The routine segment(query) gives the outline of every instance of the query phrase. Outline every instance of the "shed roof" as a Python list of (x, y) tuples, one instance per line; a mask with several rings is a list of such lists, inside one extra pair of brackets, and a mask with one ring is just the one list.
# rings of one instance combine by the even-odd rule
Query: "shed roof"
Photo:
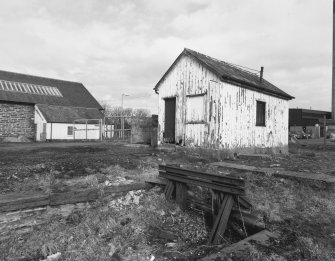
[(46, 121), (50, 123), (73, 123), (75, 119), (76, 120), (83, 119), (101, 119), (103, 118), (103, 114), (96, 108), (69, 107), (65, 106), (58, 106), (42, 104), (37, 104), (36, 106), (42, 114)]
[(36, 104), (46, 104), (60, 106), (67, 106), (88, 108), (92, 108), (103, 109), (101, 106), (85, 87), (82, 83), (55, 79), (30, 75), (11, 72), (5, 71), (0, 71), (0, 80), (11, 82), (29, 84), (39, 85), (40, 86), (55, 87), (59, 90), (63, 97), (48, 95), (39, 94), (5, 90), (0, 90), (0, 100), (5, 101), (25, 103)]
[(168, 70), (159, 81), (156, 85), (154, 89), (157, 93), (160, 84), (165, 78), (170, 71), (182, 56), (186, 55), (194, 59), (219, 77), (222, 81), (231, 83), (245, 88), (264, 93), (278, 97), (288, 100), (295, 98), (288, 94), (269, 82), (263, 78), (260, 82), (260, 77), (256, 74), (249, 72), (238, 67), (234, 65), (211, 57), (189, 49), (185, 48)]

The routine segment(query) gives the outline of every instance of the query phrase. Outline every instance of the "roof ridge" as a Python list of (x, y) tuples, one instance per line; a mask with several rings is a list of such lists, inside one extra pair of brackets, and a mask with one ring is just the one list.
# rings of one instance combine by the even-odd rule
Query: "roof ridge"
[(52, 80), (60, 82), (75, 83), (83, 85), (82, 83), (77, 81), (73, 81), (58, 79), (49, 77), (45, 77), (36, 75), (21, 73), (19, 73), (11, 71), (0, 70), (0, 73), (9, 73), (11, 74), (24, 76), (33, 77), (43, 79)]
[(159, 86), (168, 74), (180, 60), (183, 55), (189, 56), (194, 59), (205, 67), (217, 76), (218, 76), (221, 81), (225, 81), (229, 83), (232, 83), (238, 86), (264, 93), (287, 100), (295, 99), (290, 95), (273, 84), (263, 78), (261, 81), (259, 75), (246, 70), (234, 64), (223, 61), (198, 52), (185, 47), (184, 49), (174, 61), (155, 86), (154, 89), (158, 95)]
[(201, 55), (211, 59), (218, 62), (223, 63), (227, 65), (235, 68), (243, 72), (250, 74), (254, 76), (258, 76), (258, 74), (254, 73), (251, 72), (241, 68), (241, 67), (250, 69), (251, 70), (257, 71), (257, 70), (242, 66), (221, 60), (218, 59), (210, 56), (193, 50), (188, 48), (185, 48), (186, 51), (189, 51), (194, 52)]

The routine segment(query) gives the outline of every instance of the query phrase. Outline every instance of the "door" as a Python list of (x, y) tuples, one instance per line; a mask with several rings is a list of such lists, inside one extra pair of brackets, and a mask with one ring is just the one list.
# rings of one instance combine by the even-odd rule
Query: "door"
[(175, 143), (175, 124), (176, 104), (176, 98), (167, 98), (169, 99), (165, 99), (165, 117), (164, 132), (163, 136), (164, 142), (169, 143)]

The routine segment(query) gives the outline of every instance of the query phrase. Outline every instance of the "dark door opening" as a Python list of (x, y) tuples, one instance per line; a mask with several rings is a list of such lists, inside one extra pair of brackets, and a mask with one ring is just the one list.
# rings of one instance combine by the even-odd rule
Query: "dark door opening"
[(165, 117), (164, 132), (163, 136), (164, 142), (169, 143), (175, 143), (175, 126), (176, 98), (167, 98), (169, 99), (165, 99)]

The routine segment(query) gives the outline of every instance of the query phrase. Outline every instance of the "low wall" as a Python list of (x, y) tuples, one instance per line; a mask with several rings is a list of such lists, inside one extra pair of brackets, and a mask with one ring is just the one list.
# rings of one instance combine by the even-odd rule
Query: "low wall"
[(140, 144), (138, 143), (145, 144), (150, 144), (155, 147), (156, 145), (157, 147), (157, 136), (158, 116), (156, 115), (152, 115), (152, 117), (150, 117), (132, 118), (131, 125), (131, 143)]

